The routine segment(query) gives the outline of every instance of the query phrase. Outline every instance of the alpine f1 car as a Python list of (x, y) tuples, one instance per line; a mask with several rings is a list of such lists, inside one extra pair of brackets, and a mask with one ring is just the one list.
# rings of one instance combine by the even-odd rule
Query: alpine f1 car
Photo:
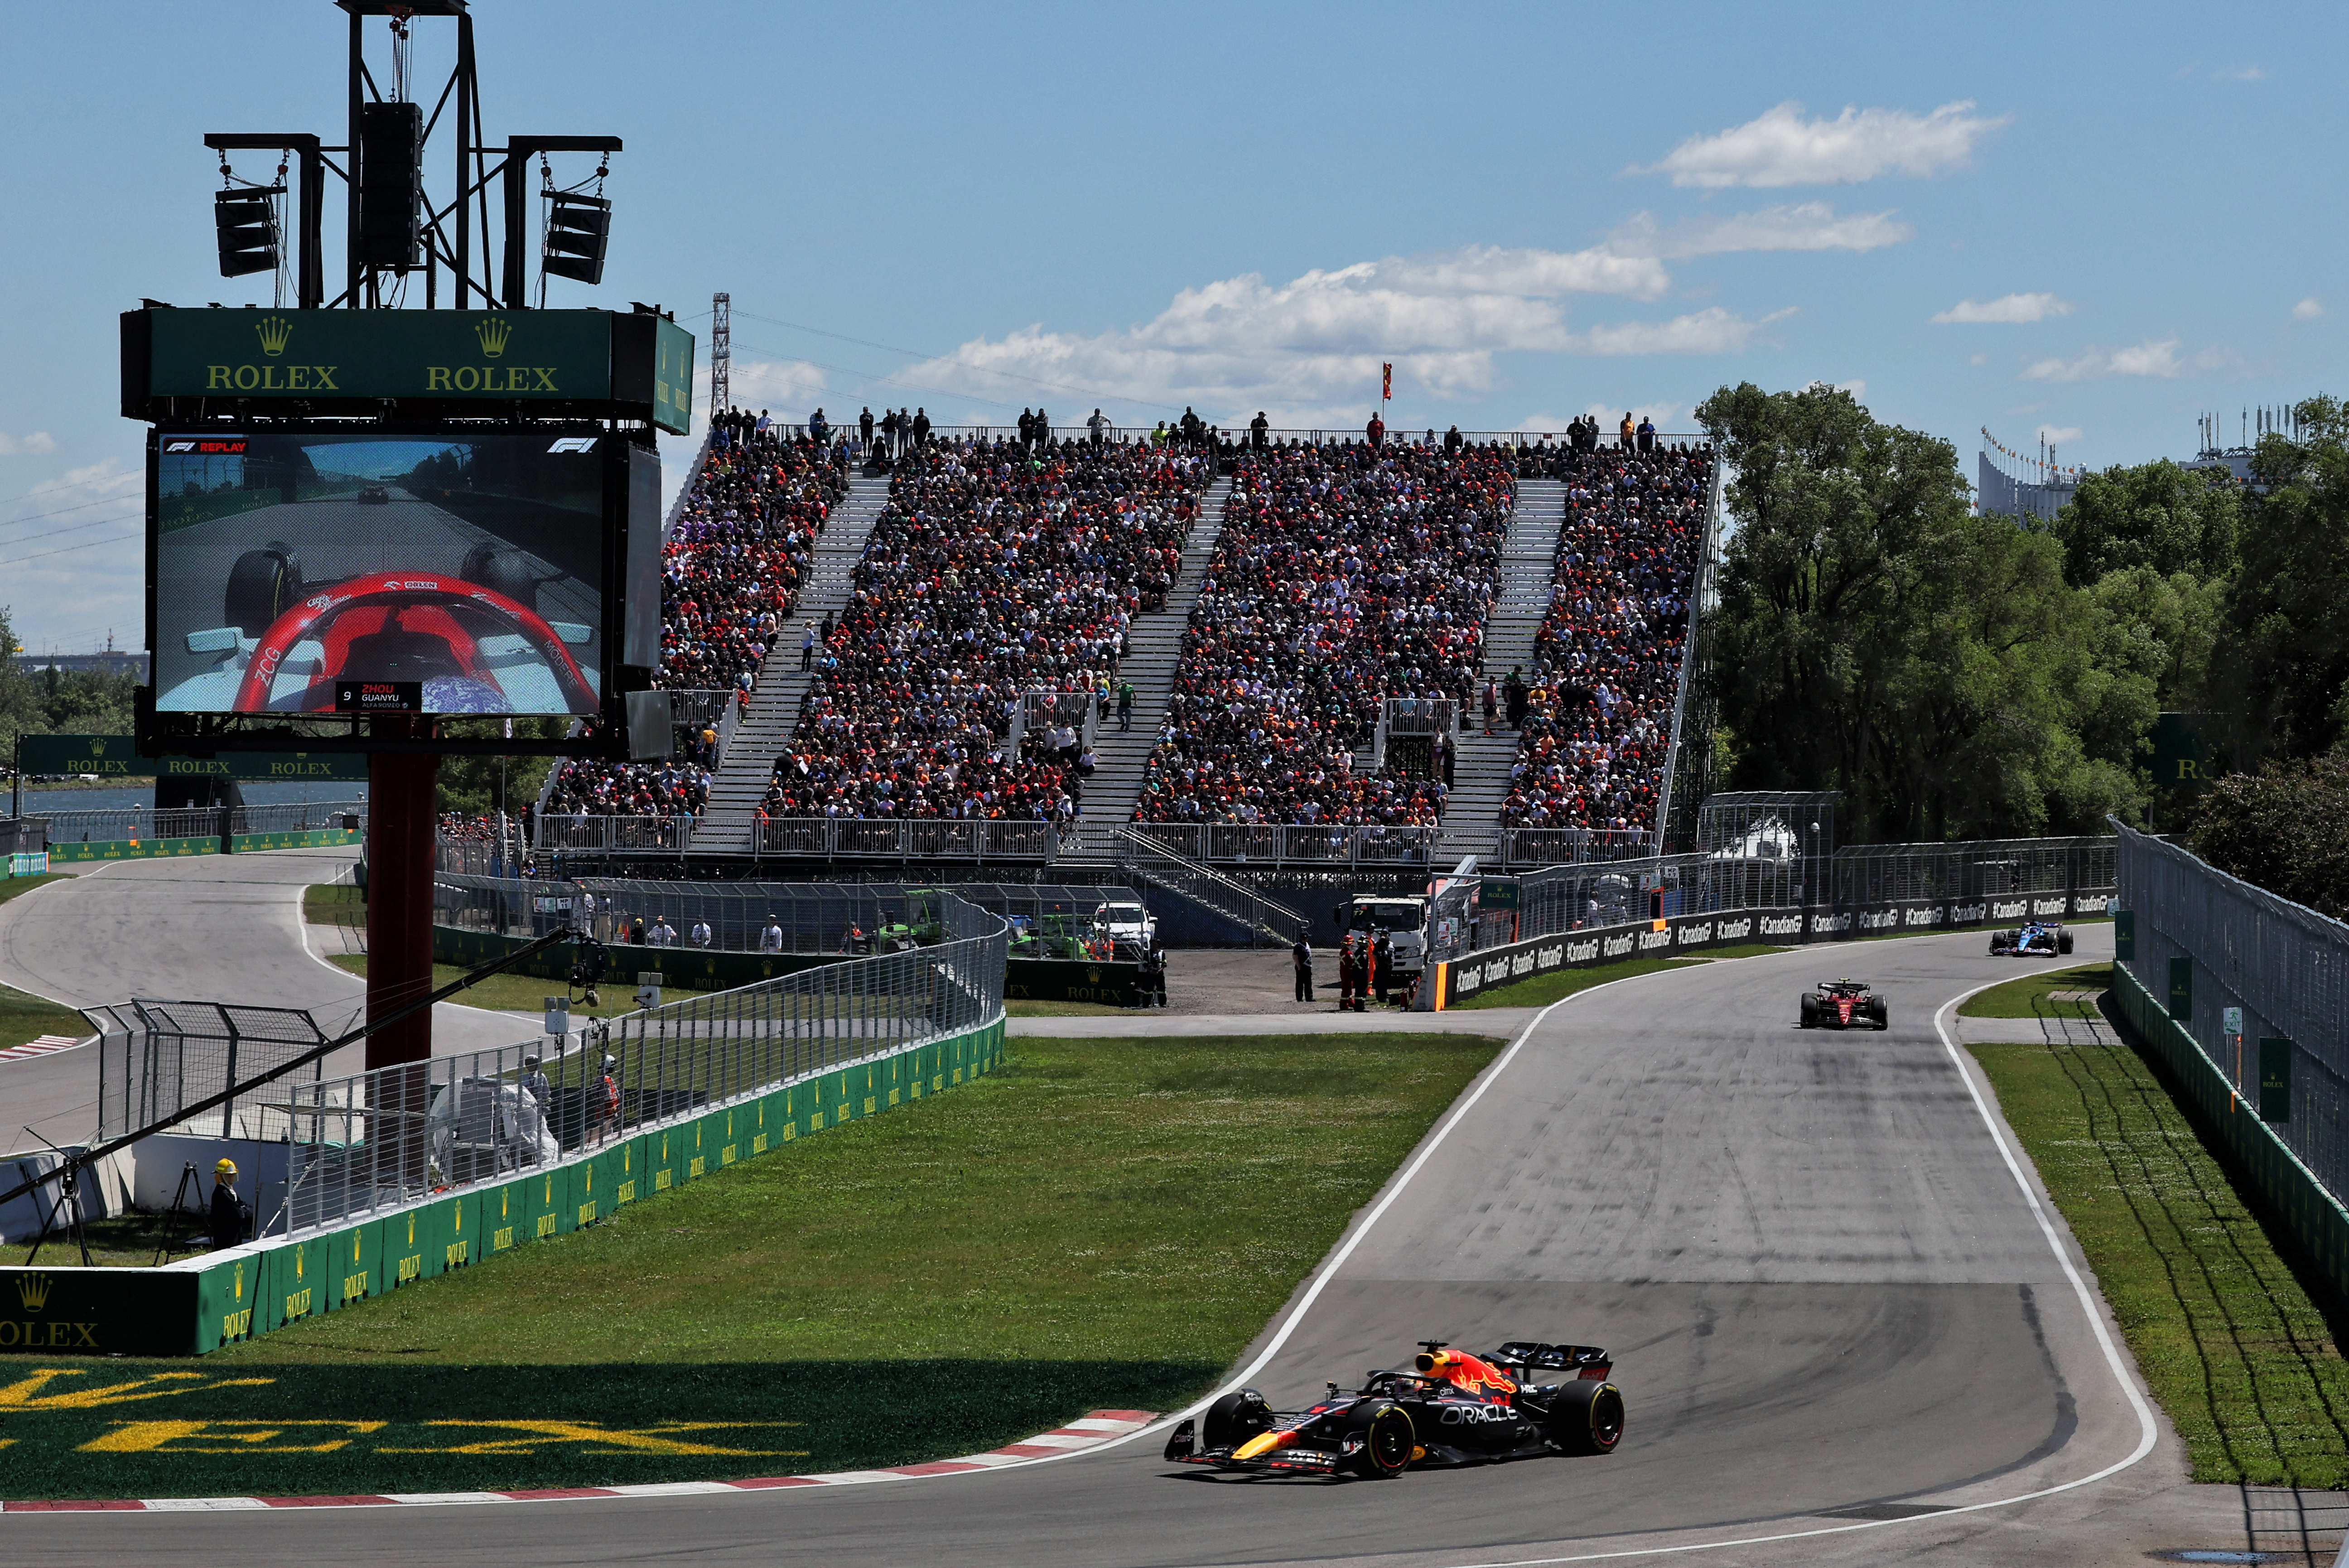
[(2074, 936), (2058, 923), (2033, 921), (2015, 929), (1994, 932), (1990, 939), (1989, 951), (1992, 956), (2055, 956), (2070, 954), (2074, 950)]
[(1848, 977), (1822, 982), (1816, 991), (1805, 993), (1801, 1000), (1800, 1026), (1836, 1028), (1871, 1027), (1880, 1031), (1889, 1028), (1885, 1001), (1865, 983)]
[(1409, 1468), (1475, 1465), (1546, 1454), (1605, 1455), (1617, 1448), (1624, 1426), (1624, 1402), (1606, 1351), (1593, 1347), (1512, 1341), (1482, 1356), (1448, 1348), (1444, 1340), (1423, 1341), (1410, 1373), (1374, 1369), (1351, 1394), (1330, 1383), (1326, 1399), (1300, 1412), (1275, 1412), (1254, 1388), (1223, 1395), (1200, 1417), (1179, 1423), (1164, 1451), (1166, 1460), (1245, 1473), (1394, 1478)]
[(326, 585), (306, 584), (293, 547), (276, 542), (239, 556), (225, 583), (222, 627), (187, 634), (189, 653), (218, 655), (215, 664), (170, 689), (157, 704), (168, 710), (255, 712), (333, 711), (336, 681), (418, 681), (422, 687), (423, 711), (436, 712), (589, 713), (598, 707), (595, 681), (569, 651), (594, 638), (589, 626), (543, 620), (535, 610), (536, 590), (546, 581), (521, 552), (482, 544), (470, 551), (454, 575), (428, 570), (370, 572)]

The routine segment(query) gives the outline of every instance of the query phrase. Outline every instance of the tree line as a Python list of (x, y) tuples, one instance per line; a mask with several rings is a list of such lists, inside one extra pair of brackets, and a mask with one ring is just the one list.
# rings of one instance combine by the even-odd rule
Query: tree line
[(1978, 514), (1951, 442), (1876, 420), (1847, 392), (1822, 386), (1770, 393), (1750, 384), (1722, 388), (1697, 410), (1733, 474), (1707, 677), (1719, 713), (1719, 788), (1841, 790), (1847, 836), (1863, 841), (1918, 841), (2104, 832), (2106, 818), (2189, 827), (2197, 804), (2151, 776), (2148, 733), (2158, 712), (2178, 710), (2222, 715), (2222, 749), (2234, 771), (2305, 774), (2311, 760), (2349, 753), (2349, 409), (2327, 397), (2301, 404), (2298, 441), (2270, 433), (2255, 452), (2251, 484), (2164, 460), (2087, 474), (2053, 521)]

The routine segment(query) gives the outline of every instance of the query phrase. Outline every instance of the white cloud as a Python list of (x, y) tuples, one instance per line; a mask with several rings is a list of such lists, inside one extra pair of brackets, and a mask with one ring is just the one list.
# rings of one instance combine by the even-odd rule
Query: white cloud
[(2212, 73), (2218, 79), (2240, 81), (2256, 81), (2264, 79), (2265, 74), (2262, 68), (2254, 64), (2241, 67), (2220, 69)]
[(2068, 445), (2080, 440), (2084, 432), (2078, 427), (2057, 427), (2043, 424), (2036, 430), (2034, 439), (2052, 446)]
[(1749, 321), (1723, 307), (1715, 306), (1662, 323), (1628, 323), (1594, 327), (1581, 337), (1581, 345), (1589, 354), (1619, 355), (1662, 353), (1720, 353), (1744, 350), (1760, 327), (1794, 315), (1792, 306)]
[(2047, 358), (2032, 363), (2023, 372), (2024, 380), (2071, 382), (2116, 376), (2170, 378), (2178, 375), (2183, 368), (2177, 355), (2178, 339), (2170, 338), (2107, 352), (2091, 348), (2076, 359)]
[[(827, 373), (820, 368), (802, 361), (734, 360), (730, 367), (730, 397), (736, 407), (772, 410), (779, 415), (804, 416), (821, 400), (828, 387)], [(698, 378), (697, 399), (706, 400), (709, 379), (706, 372)]]
[(46, 455), (57, 452), (57, 443), (48, 431), (35, 431), (19, 439), (0, 431), (0, 456), (26, 455)]
[(2014, 293), (1980, 303), (1969, 297), (1950, 309), (1934, 315), (1930, 319), (1936, 324), (2025, 324), (2071, 314), (2075, 306), (2051, 293)]
[(144, 489), (143, 465), (139, 469), (125, 472), (118, 459), (109, 458), (98, 463), (69, 470), (64, 475), (36, 484), (29, 493), (33, 497), (69, 490), (85, 490), (92, 496), (119, 494)]
[(1157, 317), (1136, 327), (1090, 336), (1048, 331), (1041, 324), (963, 344), (952, 353), (905, 370), (900, 379), (953, 395), (1033, 400), (1039, 380), (1067, 389), (1041, 392), (1050, 402), (1120, 400), (1153, 408), (1190, 404), (1213, 421), (1244, 421), (1261, 407), (1279, 421), (1309, 426), (1359, 420), (1374, 400), (1381, 363), (1394, 363), (1399, 419), (1423, 419), (1423, 400), (1481, 394), (1495, 384), (1495, 355), (1513, 351), (1613, 355), (1733, 352), (1784, 312), (1752, 321), (1719, 306), (1667, 321), (1578, 327), (1569, 322), (1561, 296), (1582, 292), (1652, 298), (1671, 283), (1661, 261), (1602, 245), (1574, 253), (1479, 247), (1311, 271), (1280, 285), (1252, 273), (1185, 289)]
[(1887, 213), (1837, 215), (1826, 202), (1775, 206), (1715, 219), (1699, 219), (1661, 228), (1649, 213), (1638, 213), (1609, 236), (1609, 247), (1627, 254), (1681, 258), (1728, 253), (1844, 250), (1863, 252), (1905, 242), (1913, 236), (1913, 230)]
[(2326, 315), (2326, 306), (2313, 296), (2302, 299), (2293, 306), (2291, 315), (2294, 320), (2311, 320), (2319, 318)]
[(1922, 177), (1965, 166), (1978, 140), (2008, 121), (1972, 115), (1973, 100), (1961, 100), (1942, 106), (1923, 116), (1899, 109), (1846, 108), (1835, 120), (1804, 119), (1799, 102), (1783, 102), (1753, 120), (1711, 136), (1684, 140), (1656, 165), (1626, 171), (1670, 173), (1675, 185), (1708, 189), (1861, 182), (1889, 172)]
[(1986, 363), (1989, 357), (1986, 353), (1977, 353), (1971, 356), (1969, 362), (1971, 365), (1979, 366)]

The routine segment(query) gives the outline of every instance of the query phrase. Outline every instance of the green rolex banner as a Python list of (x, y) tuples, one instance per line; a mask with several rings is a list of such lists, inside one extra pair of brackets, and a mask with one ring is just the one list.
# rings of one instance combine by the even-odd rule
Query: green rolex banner
[(460, 395), (510, 399), (602, 399), (611, 396), (611, 314), (595, 310), (440, 311), (243, 310), (150, 310), (153, 334), (148, 390), (155, 397), (320, 396), (406, 398)]
[(97, 775), (99, 779), (138, 777), (214, 777), (247, 782), (309, 781), (366, 783), (368, 777), (367, 759), (362, 754), (325, 753), (228, 753), (211, 758), (178, 756), (150, 758), (138, 755), (132, 737), (124, 735), (27, 734), (19, 737), (19, 766), (30, 774)]

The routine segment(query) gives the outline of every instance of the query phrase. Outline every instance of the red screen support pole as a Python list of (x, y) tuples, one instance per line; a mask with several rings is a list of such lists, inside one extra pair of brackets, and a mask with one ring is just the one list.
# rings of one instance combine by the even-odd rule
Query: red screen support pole
[[(431, 919), (435, 847), (437, 756), (428, 753), (378, 753), (370, 757), (367, 1012), (371, 1022), (429, 994), (432, 988)], [(431, 1012), (428, 1009), (368, 1038), (365, 1060), (368, 1069), (429, 1059), (431, 1053)], [(377, 736), (429, 737), (430, 720), (379, 715), (373, 721)]]

